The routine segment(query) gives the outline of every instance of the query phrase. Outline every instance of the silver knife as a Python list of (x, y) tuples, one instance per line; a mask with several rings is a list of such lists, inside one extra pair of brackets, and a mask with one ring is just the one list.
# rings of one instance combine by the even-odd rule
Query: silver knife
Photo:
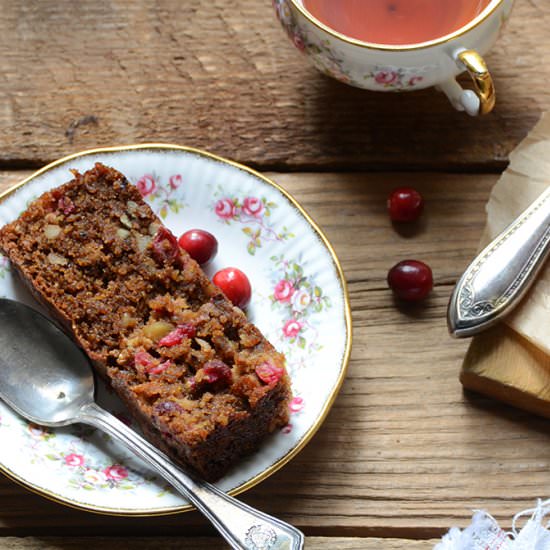
[(447, 315), (449, 331), (454, 337), (464, 337), (471, 336), (484, 330), (494, 324), (512, 311), (521, 300), (539, 272), (550, 249), (550, 186), (477, 256), (458, 281), (450, 299)]

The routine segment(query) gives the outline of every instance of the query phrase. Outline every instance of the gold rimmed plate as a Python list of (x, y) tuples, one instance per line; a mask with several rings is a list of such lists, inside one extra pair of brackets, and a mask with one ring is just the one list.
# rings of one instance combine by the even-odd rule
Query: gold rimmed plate
[[(250, 277), (254, 295), (247, 312), (249, 317), (287, 358), (287, 366), (292, 379), (294, 397), (290, 405), (290, 423), (265, 442), (257, 453), (243, 460), (216, 484), (224, 491), (237, 494), (253, 486), (283, 466), (302, 449), (321, 425), (336, 396), (345, 375), (351, 347), (351, 316), (345, 281), (339, 261), (323, 233), (296, 200), (274, 182), (241, 165), (192, 148), (160, 144), (149, 144), (86, 151), (59, 160), (45, 167), (0, 196), (0, 226), (13, 220), (40, 194), (71, 179), (70, 169), (85, 171), (99, 161), (124, 173), (168, 227), (177, 235), (191, 228), (202, 228), (214, 234), (220, 243), (218, 255), (206, 271), (209, 275), (228, 265), (240, 268)], [(189, 503), (171, 490), (139, 461), (105, 435), (84, 426), (51, 430), (27, 423), (0, 402), (0, 471), (37, 493), (67, 505), (99, 513), (118, 515), (157, 515), (191, 510)], [(0, 296), (18, 299), (37, 307), (9, 266), (8, 260), (0, 255)], [(99, 403), (131, 425), (131, 420), (120, 402), (100, 383), (98, 397)]]

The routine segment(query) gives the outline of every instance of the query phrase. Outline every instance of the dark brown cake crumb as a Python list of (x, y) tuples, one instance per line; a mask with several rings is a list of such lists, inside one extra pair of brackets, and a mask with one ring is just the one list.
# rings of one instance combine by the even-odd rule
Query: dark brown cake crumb
[(40, 196), (17, 220), (0, 229), (0, 246), (35, 295), (66, 328), (88, 355), (97, 371), (107, 380), (130, 409), (147, 437), (171, 456), (211, 481), (219, 478), (242, 456), (254, 451), (266, 435), (287, 423), (290, 388), (283, 357), (205, 275), (195, 261), (178, 246), (176, 238), (158, 219), (135, 188), (118, 172), (99, 163), (82, 175), (75, 171), (73, 181)]

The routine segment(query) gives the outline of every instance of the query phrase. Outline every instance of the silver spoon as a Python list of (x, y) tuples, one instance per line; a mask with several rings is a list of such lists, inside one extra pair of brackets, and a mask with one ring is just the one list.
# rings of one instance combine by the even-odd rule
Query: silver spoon
[(213, 524), (233, 549), (260, 550), (299, 550), (303, 548), (304, 536), (299, 530), (277, 519), (256, 510), (225, 494), (214, 486), (201, 480), (178, 467), (165, 455), (112, 415), (98, 406), (94, 400), (94, 380), (92, 370), (85, 356), (68, 337), (44, 316), (22, 303), (0, 298), (0, 398), (18, 413), (30, 421), (44, 426), (57, 427), (78, 423), (84, 423), (103, 430), (126, 446), (194, 504)]
[(458, 281), (450, 298), (447, 317), (449, 330), (452, 335), (458, 337), (472, 336), (493, 325), (507, 315), (519, 304), (544, 264), (550, 252), (550, 188), (545, 191), (489, 244), (485, 247), (471, 263)]

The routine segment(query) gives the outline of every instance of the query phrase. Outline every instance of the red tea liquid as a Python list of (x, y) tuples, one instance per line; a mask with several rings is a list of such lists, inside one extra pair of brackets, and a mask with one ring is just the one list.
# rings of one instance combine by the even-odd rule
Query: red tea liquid
[(393, 45), (414, 44), (435, 39), (456, 31), (480, 14), (489, 4), (491, 0), (303, 0), (304, 7), (318, 20), (342, 34), (366, 42)]

